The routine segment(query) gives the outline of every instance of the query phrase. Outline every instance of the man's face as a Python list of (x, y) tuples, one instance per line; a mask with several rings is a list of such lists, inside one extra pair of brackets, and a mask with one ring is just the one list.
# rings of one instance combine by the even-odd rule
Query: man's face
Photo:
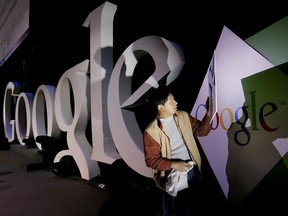
[(166, 118), (174, 114), (177, 110), (177, 103), (174, 98), (174, 96), (170, 93), (167, 98), (167, 100), (165, 104), (163, 105), (159, 105), (158, 108), (159, 114), (161, 119), (162, 118)]

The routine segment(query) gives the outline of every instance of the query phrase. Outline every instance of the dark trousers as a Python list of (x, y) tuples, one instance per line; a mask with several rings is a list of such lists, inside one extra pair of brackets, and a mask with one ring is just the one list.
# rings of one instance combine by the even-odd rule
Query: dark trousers
[(174, 197), (164, 191), (163, 190), (162, 198), (162, 202), (163, 216), (188, 216), (197, 215), (197, 213), (201, 212), (201, 208), (200, 208), (202, 200), (202, 189), (203, 185), (201, 177), (197, 170), (197, 168), (193, 168), (188, 174), (188, 178), (189, 180), (188, 182), (189, 188), (183, 190), (178, 192), (176, 197)]

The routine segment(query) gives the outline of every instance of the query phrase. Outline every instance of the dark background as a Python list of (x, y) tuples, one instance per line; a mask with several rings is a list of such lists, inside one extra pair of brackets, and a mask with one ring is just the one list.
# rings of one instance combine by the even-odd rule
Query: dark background
[[(111, 0), (110, 2), (118, 6), (114, 19), (114, 64), (125, 49), (132, 43), (142, 37), (150, 35), (157, 35), (178, 43), (183, 49), (186, 63), (174, 85), (177, 86), (177, 92), (181, 96), (180, 100), (188, 110), (193, 104), (198, 92), (224, 25), (244, 40), (250, 36), (265, 28), (287, 15), (284, 5), (262, 5), (258, 8), (254, 9), (244, 3), (232, 5), (209, 3), (194, 4), (184, 0), (172, 1), (129, 1)], [(23, 91), (34, 92), (40, 84), (56, 84), (63, 73), (68, 69), (85, 59), (89, 59), (89, 28), (82, 26), (89, 13), (106, 1), (93, 0), (71, 1), (66, 0), (58, 1), (43, 1), (31, 0), (29, 35), (12, 55), (0, 68), (2, 87), (9, 81), (18, 81), (23, 83)], [(192, 83), (194, 91), (187, 93), (185, 85)]]
[[(262, 5), (254, 8), (244, 2), (231, 5), (227, 4), (202, 2), (198, 4), (182, 0), (174, 1), (151, 0), (141, 1), (110, 0), (110, 2), (118, 6), (114, 18), (114, 45), (113, 50), (114, 64), (129, 45), (140, 38), (151, 35), (157, 35), (179, 44), (183, 50), (186, 62), (177, 80), (173, 83), (174, 93), (180, 108), (190, 112), (197, 96), (222, 30), (225, 25), (243, 40), (274, 23), (287, 15), (284, 5), (276, 4)], [(69, 0), (56, 1), (30, 0), (30, 27), (28, 36), (4, 64), (0, 68), (1, 79), (0, 98), (3, 97), (5, 88), (9, 81), (17, 81), (22, 83), (22, 91), (35, 93), (40, 84), (51, 84), (56, 86), (62, 74), (68, 69), (84, 60), (89, 58), (89, 28), (82, 26), (89, 13), (106, 1), (95, 0), (67, 1)], [(143, 82), (145, 70), (148, 78), (149, 65), (142, 63), (134, 74), (134, 89)], [(148, 122), (143, 122), (143, 128)]]

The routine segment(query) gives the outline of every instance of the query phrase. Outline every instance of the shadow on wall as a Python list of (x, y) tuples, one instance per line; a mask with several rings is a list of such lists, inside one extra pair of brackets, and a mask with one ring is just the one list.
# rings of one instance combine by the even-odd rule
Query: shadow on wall
[(226, 171), (229, 185), (228, 200), (234, 206), (236, 211), (240, 213), (251, 212), (251, 209), (266, 215), (275, 215), (275, 212), (284, 212), (288, 199), (288, 182), (287, 153), (282, 159), (282, 155), (287, 152), (288, 122), (287, 95), (288, 89), (287, 62), (285, 64), (251, 76), (247, 77), (242, 80), (243, 89), (245, 94), (245, 100), (242, 117), (236, 122), (232, 124), (227, 133), (228, 139), (228, 157)]

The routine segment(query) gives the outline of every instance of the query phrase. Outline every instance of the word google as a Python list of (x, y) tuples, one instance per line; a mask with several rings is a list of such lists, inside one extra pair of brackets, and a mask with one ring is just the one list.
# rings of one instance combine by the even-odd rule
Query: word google
[[(248, 145), (250, 141), (250, 133), (247, 127), (247, 123), (250, 118), (251, 130), (256, 131), (260, 130), (260, 128), (267, 132), (273, 132), (278, 130), (279, 126), (270, 126), (269, 124), (270, 122), (264, 119), (274, 114), (279, 108), (275, 103), (271, 102), (266, 102), (259, 107), (256, 107), (256, 91), (253, 91), (248, 94), (250, 97), (249, 99), (251, 100), (250, 105), (244, 105), (237, 108), (233, 115), (233, 111), (229, 108), (223, 108), (220, 112), (216, 112), (211, 127), (212, 130), (217, 130), (220, 125), (224, 131), (228, 131), (231, 126), (231, 124), (235, 122), (237, 124), (241, 126), (241, 130), (235, 131), (234, 140), (236, 144), (241, 146)], [(196, 118), (200, 119), (206, 111), (206, 107), (205, 104), (201, 104), (196, 107), (195, 116)], [(245, 135), (246, 139), (245, 142), (239, 140), (238, 136), (240, 133)]]
[[(113, 21), (117, 6), (108, 2), (105, 2), (89, 14), (83, 25), (90, 28), (90, 59), (81, 62), (63, 73), (56, 87), (49, 85), (40, 85), (35, 94), (25, 92), (21, 92), (21, 85), (16, 82), (9, 82), (6, 87), (3, 106), (3, 116), (5, 135), (9, 142), (13, 141), (16, 137), (23, 146), (23, 138), (35, 138), (40, 135), (45, 135), (57, 138), (62, 131), (66, 132), (68, 149), (59, 152), (54, 158), (54, 162), (59, 162), (61, 158), (68, 155), (73, 157), (79, 169), (82, 178), (88, 180), (99, 175), (100, 171), (97, 161), (111, 164), (120, 157), (134, 170), (145, 177), (152, 177), (151, 169), (146, 167), (144, 160), (142, 134), (133, 112), (124, 109), (140, 100), (152, 87), (156, 88), (160, 80), (166, 78), (166, 86), (177, 78), (184, 64), (184, 59), (182, 51), (178, 45), (158, 36), (147, 36), (139, 39), (126, 48), (113, 67)], [(133, 73), (138, 61), (148, 53), (153, 59), (155, 64), (155, 71), (135, 92), (131, 93), (131, 85)], [(87, 139), (85, 133), (86, 125), (91, 119), (92, 145)], [(36, 142), (38, 148), (41, 149), (41, 144)], [(15, 118), (12, 117), (15, 112)]]

